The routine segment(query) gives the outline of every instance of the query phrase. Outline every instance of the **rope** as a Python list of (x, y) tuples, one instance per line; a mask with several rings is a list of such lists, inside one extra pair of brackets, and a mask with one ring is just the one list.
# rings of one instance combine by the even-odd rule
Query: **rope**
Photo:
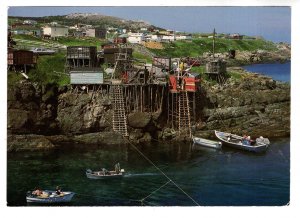
[[(170, 181), (168, 182), (171, 182), (181, 191), (190, 199), (198, 206), (200, 206), (197, 201), (196, 201), (180, 187), (170, 178), (158, 167), (146, 156), (135, 146), (133, 144), (129, 139), (129, 138), (123, 136), (121, 133), (117, 132), (116, 133), (120, 135), (124, 138), (124, 139), (128, 141), (131, 146), (142, 156), (151, 164), (160, 172)], [(106, 120), (112, 127), (112, 123), (110, 122), (106, 119)]]
[(141, 199), (140, 201), (142, 202), (153, 194), (158, 191), (172, 181), (167, 181), (166, 183), (161, 186), (157, 189), (152, 192), (147, 196)]

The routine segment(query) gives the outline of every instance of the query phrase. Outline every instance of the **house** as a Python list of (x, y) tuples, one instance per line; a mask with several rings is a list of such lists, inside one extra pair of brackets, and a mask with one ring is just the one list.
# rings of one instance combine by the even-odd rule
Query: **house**
[(42, 30), (39, 28), (27, 25), (21, 25), (16, 27), (15, 27), (11, 29), (11, 33), (15, 35), (31, 35), (41, 37), (42, 33)]
[(54, 21), (49, 23), (52, 27), (53, 26), (58, 25), (58, 23)]
[(169, 34), (167, 35), (162, 35), (162, 37), (161, 41), (164, 42), (168, 42), (175, 41), (175, 35), (173, 34)]
[(50, 26), (51, 25), (43, 27), (43, 32), (44, 36), (56, 37), (67, 36), (68, 36), (68, 27), (58, 25)]
[(23, 24), (28, 25), (36, 25), (37, 23), (37, 21), (33, 20), (25, 20), (24, 19)]
[(243, 35), (242, 35), (235, 33), (236, 34), (232, 34), (228, 37), (231, 39), (239, 39), (239, 40), (243, 39)]
[(102, 28), (88, 28), (90, 29), (86, 29), (86, 36), (91, 37), (93, 37), (103, 39), (107, 38), (106, 37), (106, 29)]
[(160, 42), (162, 41), (162, 36), (164, 35), (158, 34), (152, 34), (151, 37), (151, 41)]
[(192, 35), (191, 34), (185, 35), (186, 34), (182, 35), (176, 35), (175, 38), (177, 40), (192, 40)]
[(140, 44), (145, 40), (145, 35), (142, 33), (129, 33), (128, 36), (127, 41), (131, 43)]

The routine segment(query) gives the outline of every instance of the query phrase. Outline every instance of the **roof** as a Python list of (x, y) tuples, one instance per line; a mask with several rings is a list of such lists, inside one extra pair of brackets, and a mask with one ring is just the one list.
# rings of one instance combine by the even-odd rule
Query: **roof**
[(128, 34), (122, 34), (117, 37), (121, 38), (127, 38), (128, 36)]
[(53, 28), (69, 28), (67, 26), (59, 25), (47, 25), (42, 28), (50, 28), (48, 27)]

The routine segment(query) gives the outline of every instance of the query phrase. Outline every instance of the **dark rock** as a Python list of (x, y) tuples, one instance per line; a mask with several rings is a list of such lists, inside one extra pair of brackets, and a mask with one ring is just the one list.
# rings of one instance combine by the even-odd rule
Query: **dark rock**
[(133, 128), (139, 128), (143, 129), (144, 128), (150, 123), (151, 119), (151, 114), (148, 113), (136, 112), (128, 115), (128, 125)]
[(9, 135), (7, 139), (8, 143), (7, 144), (7, 151), (11, 152), (12, 151), (26, 151), (31, 150), (29, 151), (40, 150), (46, 150), (55, 148), (57, 145), (52, 144), (45, 136), (41, 135), (36, 135), (30, 134), (32, 135)]

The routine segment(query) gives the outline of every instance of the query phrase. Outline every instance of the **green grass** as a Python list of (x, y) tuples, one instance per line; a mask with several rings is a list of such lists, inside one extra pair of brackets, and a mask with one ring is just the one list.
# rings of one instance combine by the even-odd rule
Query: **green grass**
[(241, 80), (242, 76), (240, 73), (236, 72), (227, 72), (227, 75), (231, 77), (233, 79), (237, 81)]
[(69, 84), (69, 76), (64, 73), (65, 61), (65, 54), (63, 53), (56, 53), (58, 54), (47, 56), (39, 56), (37, 63), (36, 68), (29, 71), (29, 77), (32, 81), (37, 82), (41, 84), (54, 83), (56, 83), (61, 86)]
[(133, 58), (141, 60), (144, 60), (148, 63), (152, 63), (152, 58), (149, 56), (142, 54), (138, 52), (134, 51), (132, 55), (133, 55)]
[(60, 37), (55, 41), (57, 42), (64, 45), (69, 46), (97, 46), (99, 48), (105, 41), (106, 40), (101, 40), (96, 38), (90, 37), (83, 38), (67, 37)]
[[(180, 41), (176, 41), (172, 43), (164, 43), (164, 50), (159, 50), (151, 49), (152, 52), (159, 56), (182, 57), (188, 57), (186, 56), (194, 57), (201, 56), (205, 52), (212, 52), (213, 43), (213, 39), (203, 38), (193, 39), (192, 42)], [(250, 51), (258, 50), (258, 49), (271, 51), (276, 50), (276, 46), (274, 43), (260, 39), (258, 40), (237, 40), (225, 39), (219, 38), (221, 39), (216, 39), (215, 44), (215, 53), (222, 52), (220, 53), (227, 52), (231, 49), (237, 50)]]

